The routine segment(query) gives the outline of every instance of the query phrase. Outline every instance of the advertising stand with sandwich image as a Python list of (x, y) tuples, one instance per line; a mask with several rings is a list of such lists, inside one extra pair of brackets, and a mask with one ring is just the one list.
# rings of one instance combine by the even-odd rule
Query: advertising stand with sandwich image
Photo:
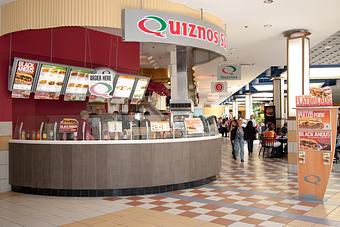
[[(332, 92), (330, 88), (326, 87), (327, 88), (311, 88), (310, 95), (298, 96), (296, 98), (296, 102), (297, 110), (296, 114), (297, 132), (297, 141), (298, 155), (297, 159), (298, 171), (298, 184), (299, 196), (311, 200), (323, 200), (333, 163), (336, 137), (338, 107), (333, 107)], [(313, 176), (319, 179), (317, 184), (307, 179), (311, 176)]]
[(301, 110), (297, 112), (297, 120), (298, 128), (304, 130), (329, 130), (331, 129), (330, 118), (330, 111), (328, 110), (321, 109), (318, 109), (314, 110)]

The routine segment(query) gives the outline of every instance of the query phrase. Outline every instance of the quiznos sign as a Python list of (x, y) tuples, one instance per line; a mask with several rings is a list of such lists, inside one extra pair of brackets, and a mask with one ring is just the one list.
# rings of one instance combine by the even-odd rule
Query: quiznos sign
[(174, 44), (178, 45), (195, 47), (212, 51), (222, 55), (226, 55), (227, 44), (225, 32), (220, 28), (204, 21), (173, 14), (163, 13), (134, 9), (126, 9), (124, 12), (124, 18), (123, 22), (124, 32), (123, 36), (125, 41), (146, 42), (153, 42)]

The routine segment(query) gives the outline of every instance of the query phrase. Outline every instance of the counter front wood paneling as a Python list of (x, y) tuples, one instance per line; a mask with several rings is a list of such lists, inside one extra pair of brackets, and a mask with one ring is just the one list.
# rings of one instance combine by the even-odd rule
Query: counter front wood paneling
[(85, 145), (80, 141), (64, 143), (60, 141), (49, 143), (45, 141), (10, 141), (9, 148), (10, 183), (13, 186), (44, 189), (87, 190), (118, 189), (149, 187), (178, 184), (195, 181), (218, 175), (221, 167), (221, 140), (219, 136), (199, 139), (200, 138), (189, 139), (167, 142), (162, 140), (149, 142), (132, 143), (127, 140), (125, 144), (112, 141), (103, 143), (94, 141), (93, 143), (86, 141)]

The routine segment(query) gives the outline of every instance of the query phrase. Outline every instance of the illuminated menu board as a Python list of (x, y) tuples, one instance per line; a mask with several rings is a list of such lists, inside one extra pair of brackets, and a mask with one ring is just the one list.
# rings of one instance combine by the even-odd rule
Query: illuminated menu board
[(145, 78), (139, 78), (137, 82), (137, 84), (132, 98), (135, 99), (142, 99), (143, 97), (149, 82), (149, 80)]
[(42, 65), (39, 72), (39, 79), (37, 85), (36, 92), (34, 98), (37, 99), (50, 99), (54, 100), (59, 99), (59, 96), (64, 83), (64, 81), (68, 67), (66, 66), (60, 65), (46, 64), (42, 64)]
[(135, 77), (133, 76), (119, 75), (118, 80), (115, 87), (113, 96), (115, 97), (126, 98), (130, 98), (131, 93), (135, 82)]
[(38, 64), (38, 62), (22, 59), (15, 59), (13, 67), (14, 70), (12, 72), (12, 76), (13, 78), (14, 76), (12, 89), (14, 90), (31, 91), (31, 90), (33, 83), (34, 78), (37, 70)]
[(36, 91), (45, 92), (53, 92), (60, 93), (62, 88), (67, 70), (68, 66), (56, 65), (42, 64), (39, 74), (39, 78), (37, 86)]
[(93, 74), (94, 70), (89, 69), (77, 68), (71, 68), (70, 70), (68, 82), (66, 88), (64, 97), (64, 101), (84, 101), (86, 100), (89, 84), (89, 74)]

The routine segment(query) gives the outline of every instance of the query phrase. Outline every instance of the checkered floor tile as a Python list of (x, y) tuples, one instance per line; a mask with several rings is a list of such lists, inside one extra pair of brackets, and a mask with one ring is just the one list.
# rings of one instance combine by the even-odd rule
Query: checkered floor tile
[[(136, 207), (140, 207), (148, 209), (192, 218), (197, 220), (206, 221), (227, 226), (283, 226), (295, 220), (304, 220), (314, 224), (323, 223), (337, 226), (340, 222), (335, 221), (327, 222), (329, 220), (314, 218), (305, 214), (321, 203), (299, 200), (297, 194), (297, 179), (296, 175), (287, 173), (287, 159), (261, 159), (254, 153), (252, 157), (247, 157), (245, 163), (241, 163), (231, 159), (231, 149), (227, 140), (222, 147), (222, 169), (218, 179), (210, 184), (195, 188), (155, 195), (126, 197), (106, 198), (114, 203), (121, 203)], [(329, 198), (340, 190), (340, 173), (334, 172), (330, 179), (329, 188), (326, 195)]]

